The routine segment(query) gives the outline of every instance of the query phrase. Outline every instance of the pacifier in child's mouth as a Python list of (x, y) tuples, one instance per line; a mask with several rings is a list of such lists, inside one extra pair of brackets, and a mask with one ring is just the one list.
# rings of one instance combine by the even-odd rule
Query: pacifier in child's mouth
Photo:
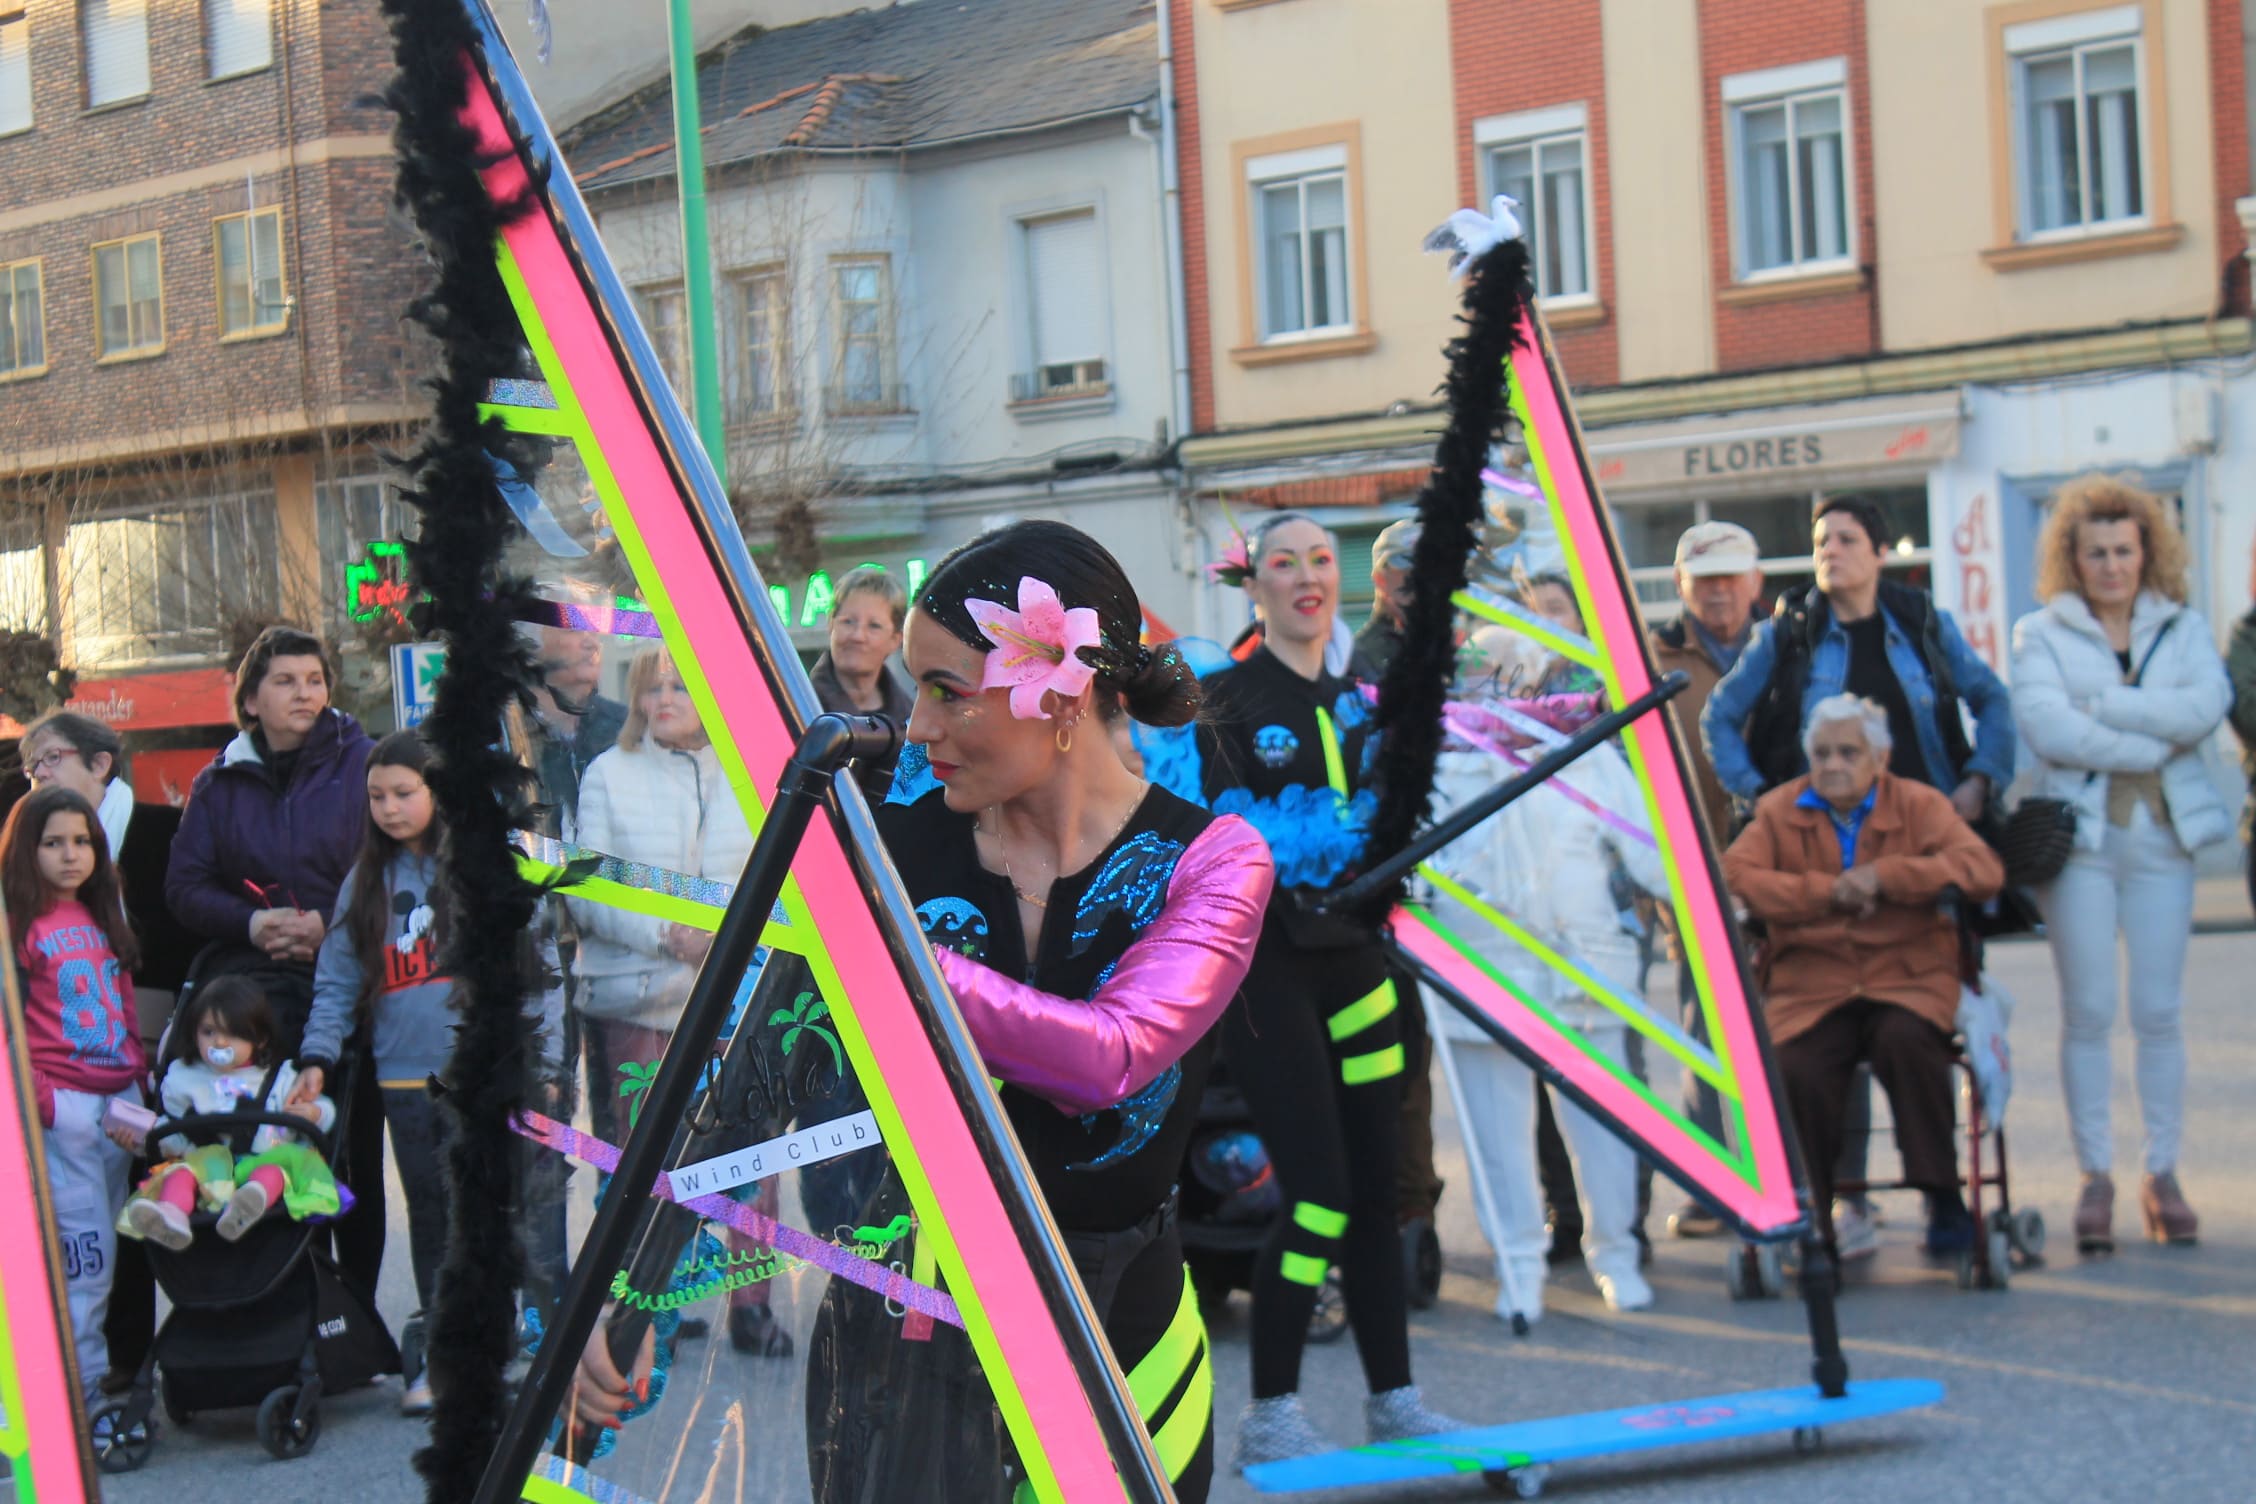
[(233, 1045), (207, 1047), (204, 1052), (205, 1058), (212, 1067), (223, 1070), (231, 1068), (237, 1064), (237, 1050)]

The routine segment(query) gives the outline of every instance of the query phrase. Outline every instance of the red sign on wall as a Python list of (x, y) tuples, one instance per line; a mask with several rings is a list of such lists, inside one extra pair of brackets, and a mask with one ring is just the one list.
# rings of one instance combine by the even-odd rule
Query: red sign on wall
[(233, 673), (219, 667), (98, 679), (80, 679), (64, 709), (100, 720), (121, 733), (183, 727), (233, 724)]

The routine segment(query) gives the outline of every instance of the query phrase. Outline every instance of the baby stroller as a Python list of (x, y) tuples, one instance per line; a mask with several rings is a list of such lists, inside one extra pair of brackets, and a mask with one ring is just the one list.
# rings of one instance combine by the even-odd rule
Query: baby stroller
[[(198, 1209), (189, 1219), (195, 1240), (183, 1251), (144, 1243), (157, 1284), (173, 1304), (129, 1390), (94, 1411), (95, 1457), (103, 1472), (122, 1473), (142, 1467), (153, 1447), (149, 1418), (161, 1391), (165, 1414), (176, 1425), (186, 1425), (199, 1412), (257, 1405), (256, 1434), (273, 1457), (288, 1460), (310, 1452), (321, 1432), (321, 1396), (356, 1388), (401, 1369), (401, 1356), (370, 1295), (339, 1269), (329, 1254), (327, 1224), (268, 1215), (231, 1244), (213, 1234), (218, 1214)], [(177, 1133), (197, 1143), (227, 1143), (241, 1156), (261, 1125), (287, 1126), (333, 1166), (346, 1135), (354, 1063), (342, 1062), (332, 1095), (339, 1117), (331, 1134), (302, 1119), (259, 1110), (273, 1087), (271, 1070), (256, 1099), (227, 1114), (160, 1119), (147, 1133), (150, 1143)], [(196, 984), (184, 987), (167, 1033), (179, 1027)], [(380, 1185), (362, 1194), (383, 1195)]]

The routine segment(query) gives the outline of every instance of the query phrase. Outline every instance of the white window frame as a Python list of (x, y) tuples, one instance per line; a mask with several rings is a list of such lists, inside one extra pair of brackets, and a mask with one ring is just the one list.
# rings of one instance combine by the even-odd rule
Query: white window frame
[[(2153, 225), (2157, 185), (2153, 175), (2152, 122), (2159, 103), (2149, 95), (2143, 6), (2130, 4), (2006, 26), (2003, 30), (2015, 237), (2020, 243), (2040, 243), (2114, 234)], [(2105, 219), (2091, 218), (2093, 162), (2087, 137), (2088, 105), (2084, 82), (2086, 55), (2127, 45), (2131, 52), (2132, 97), (2138, 118), (2134, 148), (2140, 206), (2135, 214)], [(2042, 229), (2035, 228), (2035, 191), (2026, 107), (2030, 67), (2065, 56), (2071, 59), (2075, 78), (2075, 119), (2080, 217), (2078, 222)]]
[[(79, 0), (78, 22), (85, 66), (85, 100), (87, 109), (97, 109), (147, 98), (151, 89), (151, 65), (148, 26), (147, 0)], [(98, 97), (91, 13), (98, 4), (108, 18), (114, 10), (127, 13), (132, 21), (121, 22), (111, 18), (112, 25), (138, 23), (138, 58), (123, 56), (117, 59), (123, 69), (115, 92)], [(138, 88), (122, 87), (138, 82)]]
[[(693, 351), (687, 323), (686, 289), (680, 280), (637, 285), (630, 293), (643, 327), (676, 396), (686, 409), (694, 404), (693, 373)], [(676, 315), (670, 327), (656, 317), (660, 304), (671, 304)], [(668, 327), (674, 332), (669, 340)]]
[[(905, 412), (908, 402), (900, 380), (896, 322), (897, 312), (891, 254), (881, 251), (843, 253), (830, 257), (826, 269), (833, 335), (829, 379), (826, 385), (826, 409), (834, 415), (879, 415)], [(850, 335), (847, 328), (847, 300), (844, 296), (844, 272), (861, 267), (874, 267), (878, 273), (878, 328), (876, 333), (880, 392), (874, 400), (865, 401), (850, 396), (846, 389), (846, 368), (850, 340), (860, 337)]]
[[(263, 71), (272, 66), (274, 49), (273, 30), (273, 0), (202, 0), (206, 78), (213, 82), (244, 76)], [(246, 58), (229, 67), (222, 68), (218, 33), (224, 20), (233, 20), (244, 35), (251, 33), (247, 15), (227, 16), (229, 11), (246, 13), (253, 10), (257, 12), (257, 28), (264, 45), (255, 59)]]
[[(1101, 200), (1081, 199), (1010, 210), (1014, 278), (1022, 311), (1016, 336), (1019, 354), (1009, 383), (1011, 402), (1079, 403), (1109, 399), (1113, 377), (1112, 347), (1116, 338), (1111, 316), (1110, 271), (1106, 248), (1106, 218)], [(1033, 237), (1038, 226), (1068, 219), (1087, 220), (1093, 241), (1092, 285), (1087, 295), (1098, 302), (1094, 348), (1045, 361)], [(1071, 370), (1073, 380), (1051, 383), (1046, 378), (1054, 370)]]
[[(246, 608), (273, 610), (281, 603), (280, 547), (275, 533), (277, 496), (269, 486), (210, 495), (130, 503), (72, 520), (65, 535), (62, 564), (71, 646), (79, 662), (109, 666), (166, 660), (207, 659), (225, 651), (229, 615)], [(221, 545), (222, 531), (232, 537), (234, 558)]]
[[(96, 243), (91, 248), (95, 345), (97, 363), (145, 358), (163, 354), (166, 346), (163, 250), (161, 233), (151, 232)], [(156, 263), (156, 307), (154, 339), (128, 343), (114, 350), (106, 347), (102, 325), (104, 303), (101, 265), (103, 252), (117, 248), (123, 257), (122, 270), (126, 283), (129, 341), (132, 337), (132, 248), (146, 241), (151, 247)]]
[[(277, 206), (218, 216), (213, 221), (214, 264), (220, 337), (223, 342), (273, 336), (289, 330), (293, 303), (289, 290), (282, 210)], [(238, 327), (228, 326), (228, 276), (223, 248), (227, 226), (241, 224), (245, 242), (244, 270), (245, 278), (244, 298), (250, 321)], [(279, 293), (270, 305), (259, 300), (260, 268), (257, 253), (256, 221), (271, 217), (274, 223), (276, 262), (272, 279)], [(271, 306), (273, 318), (261, 320), (260, 312)]]
[(35, 123), (30, 58), (28, 12), (19, 2), (13, 9), (0, 11), (0, 138), (31, 130)]
[[(1858, 263), (1858, 191), (1853, 114), (1844, 58), (1834, 58), (1730, 76), (1721, 81), (1721, 94), (1725, 112), (1727, 182), (1730, 188), (1730, 237), (1735, 282), (1745, 284), (1828, 276), (1856, 270)], [(1800, 251), (1802, 192), (1795, 122), (1798, 107), (1830, 96), (1837, 100), (1841, 140), (1842, 254), (1828, 257), (1804, 256)], [(1750, 255), (1749, 186), (1745, 179), (1744, 118), (1748, 111), (1782, 106), (1786, 110), (1788, 199), (1786, 207), (1790, 259), (1782, 265), (1755, 269)]]
[[(0, 370), (0, 382), (29, 378), (43, 374), (48, 369), (43, 262), (39, 257), (0, 262), (0, 298), (8, 304), (7, 345), (0, 348), (0, 359), (7, 362)], [(15, 286), (26, 268), (31, 274), (35, 311), (31, 323), (37, 334), (38, 358), (28, 363), (20, 360), (23, 343), (21, 309), (15, 301)]]
[[(1358, 332), (1364, 312), (1357, 305), (1354, 191), (1348, 147), (1343, 142), (1248, 158), (1244, 165), (1251, 243), (1247, 248), (1252, 263), (1253, 325), (1261, 345), (1279, 345), (1335, 339)], [(1295, 182), (1300, 186), (1301, 303), (1302, 325), (1296, 329), (1274, 330), (1269, 327), (1268, 236), (1264, 207), (1265, 191)], [(1335, 177), (1340, 181), (1342, 206), (1340, 283), (1343, 318), (1320, 325), (1311, 322), (1313, 280), (1309, 274), (1307, 219), (1308, 188), (1311, 183)]]
[[(796, 409), (792, 366), (792, 299), (787, 267), (779, 262), (734, 268), (725, 273), (729, 294), (727, 367), (731, 375), (725, 397), (729, 423), (737, 427), (770, 423), (789, 417)], [(752, 350), (749, 338), (747, 292), (753, 285), (764, 283), (771, 288), (770, 325), (766, 348), (773, 363), (772, 406), (759, 410), (748, 405)]]
[(1545, 292), (1542, 285), (1546, 265), (1542, 254), (1549, 232), (1541, 202), (1521, 205), (1520, 217), (1529, 234), (1529, 245), (1540, 306), (1550, 311), (1600, 306), (1594, 186), (1586, 104), (1578, 103), (1487, 118), (1474, 122), (1474, 139), (1484, 191), (1483, 206), (1502, 190), (1496, 175), (1496, 154), (1517, 148), (1529, 150), (1539, 181), (1536, 196), (1540, 200), (1542, 148), (1573, 142), (1579, 154), (1582, 189), (1583, 257), (1584, 291), (1572, 293)]

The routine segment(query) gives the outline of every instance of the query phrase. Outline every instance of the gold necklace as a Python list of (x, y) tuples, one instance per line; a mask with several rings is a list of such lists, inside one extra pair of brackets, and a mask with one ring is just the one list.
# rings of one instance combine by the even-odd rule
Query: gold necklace
[[(975, 829), (988, 835), (993, 842), (1004, 864), (1006, 880), (1020, 900), (1045, 912), (1049, 905), (1048, 896), (1038, 896), (1028, 892), (1017, 884), (1008, 850), (998, 829), (991, 829), (975, 821)], [(1138, 792), (1130, 803), (1128, 809), (1101, 847), (1099, 852), (1108, 848), (1117, 840), (1141, 805), (1145, 793), (1150, 785), (1139, 779)]]

